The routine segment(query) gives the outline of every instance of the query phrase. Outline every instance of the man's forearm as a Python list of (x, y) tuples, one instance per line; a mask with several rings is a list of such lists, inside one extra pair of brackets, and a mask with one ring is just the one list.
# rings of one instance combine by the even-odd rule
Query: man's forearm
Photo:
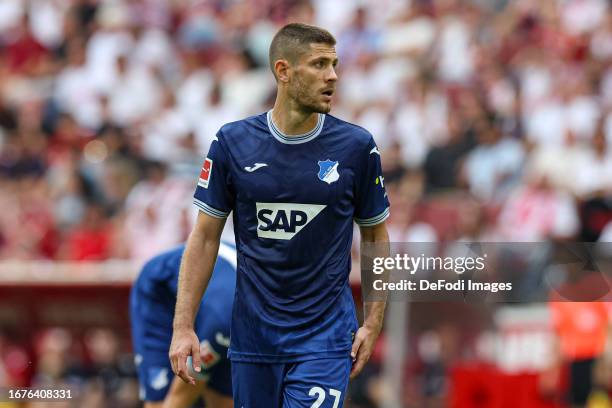
[[(389, 240), (388, 233), (384, 224), (382, 225), (361, 230), (362, 244), (368, 244), (372, 246), (367, 250), (375, 256), (388, 257), (390, 252), (389, 245)], [(377, 295), (377, 301), (364, 301), (364, 326), (379, 332), (382, 327), (386, 305), (386, 293)], [(388, 271), (384, 271), (378, 278), (384, 282), (388, 282)], [(362, 277), (362, 284), (366, 281)], [(362, 246), (362, 253), (364, 249)]]
[(375, 302), (364, 302), (364, 326), (369, 328), (378, 332), (381, 330), (386, 306), (386, 301), (379, 301)]
[(193, 328), (195, 316), (199, 308), (202, 297), (212, 274), (219, 247), (219, 239), (215, 237), (207, 237), (202, 233), (195, 229), (189, 237), (180, 267), (179, 280), (174, 322), (174, 329)]

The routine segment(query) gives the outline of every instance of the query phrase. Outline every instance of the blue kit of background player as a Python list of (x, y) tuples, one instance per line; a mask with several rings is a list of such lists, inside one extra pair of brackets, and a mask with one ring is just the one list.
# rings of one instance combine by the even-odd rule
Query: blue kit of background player
[[(143, 268), (131, 291), (130, 308), (133, 341), (140, 385), (141, 398), (151, 407), (165, 399), (174, 377), (168, 355), (171, 338), (180, 263), (184, 250), (184, 245), (151, 259)], [(232, 305), (236, 278), (236, 252), (233, 246), (221, 243), (209, 290), (203, 298), (195, 322), (196, 332), (201, 343), (202, 372), (197, 374), (197, 379), (206, 383), (205, 399), (209, 401), (208, 394), (217, 401), (225, 399), (231, 402), (232, 389), (230, 364), (227, 355)], [(194, 386), (184, 385), (184, 390), (193, 392)]]

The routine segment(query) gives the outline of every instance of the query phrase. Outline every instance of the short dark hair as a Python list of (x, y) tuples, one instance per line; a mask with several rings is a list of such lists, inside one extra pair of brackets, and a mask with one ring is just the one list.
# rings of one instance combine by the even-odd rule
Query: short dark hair
[(294, 63), (304, 51), (308, 48), (311, 43), (322, 43), (334, 46), (336, 41), (332, 34), (326, 30), (315, 26), (299, 23), (290, 23), (281, 28), (276, 34), (272, 40), (269, 52), (269, 59), (270, 67), (274, 74), (274, 64), (277, 59), (285, 59), (292, 63)]

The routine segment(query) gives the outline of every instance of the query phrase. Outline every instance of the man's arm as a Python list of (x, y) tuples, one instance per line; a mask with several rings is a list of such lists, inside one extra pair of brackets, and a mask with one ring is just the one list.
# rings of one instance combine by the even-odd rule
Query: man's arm
[[(370, 357), (379, 334), (382, 328), (386, 301), (377, 301), (375, 302), (364, 302), (364, 322), (357, 332), (352, 347), (351, 356), (354, 361), (350, 376), (351, 379), (358, 375), (361, 371)], [(360, 227), (361, 239), (362, 243), (388, 244), (389, 238), (385, 221), (377, 225), (369, 227)], [(388, 256), (388, 248), (382, 248), (382, 250), (387, 253), (383, 256)]]
[(194, 330), (194, 321), (201, 302), (202, 297), (212, 274), (218, 252), (221, 234), (225, 223), (225, 219), (212, 217), (200, 211), (196, 223), (189, 237), (180, 267), (178, 290), (173, 327), (173, 336), (169, 354), (173, 371), (184, 381), (195, 385), (195, 379), (189, 375), (186, 365), (187, 357), (191, 355), (193, 359), (193, 364), (196, 371), (200, 371), (200, 358), (199, 341)]

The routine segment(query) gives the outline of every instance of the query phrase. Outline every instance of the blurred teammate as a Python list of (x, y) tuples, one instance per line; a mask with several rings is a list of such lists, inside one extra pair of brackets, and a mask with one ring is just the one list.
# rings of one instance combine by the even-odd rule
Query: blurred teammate
[(194, 374), (198, 380), (197, 387), (193, 387), (172, 376), (168, 355), (172, 334), (172, 322), (176, 300), (179, 268), (184, 249), (184, 245), (155, 257), (144, 266), (131, 292), (130, 305), (133, 343), (141, 391), (141, 397), (145, 402), (145, 408), (166, 407), (178, 408), (189, 407), (202, 395), (208, 408), (229, 408), (233, 406), (231, 397), (232, 393), (230, 363), (226, 356), (229, 343), (230, 314), (234, 294), (235, 282), (236, 252), (233, 246), (223, 243), (219, 247), (219, 253), (209, 285), (211, 289), (202, 300), (195, 315), (195, 329), (200, 340), (200, 353), (201, 371)]
[(199, 300), (207, 286), (225, 219), (233, 211), (238, 257), (236, 300), (233, 307), (230, 352), (235, 406), (248, 408), (303, 407), (342, 407), (350, 374), (357, 375), (369, 358), (382, 325), (385, 303), (381, 302), (366, 303), (364, 325), (358, 329), (354, 304), (348, 280), (351, 266), (350, 253), (354, 219), (361, 228), (362, 242), (388, 242), (385, 221), (390, 212), (381, 171), (380, 155), (371, 135), (364, 129), (328, 115), (337, 82), (335, 40), (326, 30), (302, 24), (288, 24), (275, 35), (270, 48), (270, 64), (277, 82), (277, 95), (273, 110), (221, 127), (205, 161), (195, 194), (195, 204), (201, 211), (189, 240), (181, 268), (171, 358), (174, 372), (186, 381), (194, 381), (186, 371), (185, 359), (191, 354), (197, 360), (199, 343), (192, 324)]

